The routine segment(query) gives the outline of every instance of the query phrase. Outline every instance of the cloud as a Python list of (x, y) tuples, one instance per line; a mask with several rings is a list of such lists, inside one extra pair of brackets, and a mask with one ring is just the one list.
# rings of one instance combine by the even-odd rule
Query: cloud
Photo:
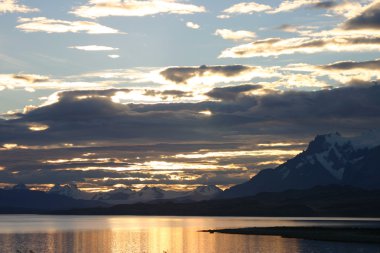
[(292, 66), (288, 66), (287, 69), (293, 71), (302, 71), (312, 73), (308, 75), (316, 76), (320, 77), (325, 76), (340, 83), (350, 84), (363, 82), (376, 81), (380, 79), (380, 59), (365, 61), (361, 62), (351, 61), (343, 61), (337, 62), (330, 64), (317, 66), (313, 65), (305, 64), (296, 64)]
[[(112, 98), (119, 90), (99, 91), (83, 91), (61, 92), (56, 103), (37, 108), (23, 115), (19, 119), (2, 122), (0, 143), (17, 143), (21, 145), (29, 145), (33, 143), (72, 143), (104, 141), (117, 139), (121, 141), (134, 138), (137, 142), (149, 140), (156, 141), (206, 140), (213, 141), (226, 141), (221, 136), (229, 136), (249, 134), (283, 134), (295, 128), (304, 132), (313, 133), (335, 128), (346, 129), (356, 129), (373, 126), (378, 122), (380, 86), (349, 87), (313, 92), (288, 92), (256, 96), (246, 92), (260, 88), (251, 84), (234, 87), (216, 88), (207, 95), (222, 99), (220, 102), (178, 103), (146, 104), (121, 104), (113, 102)], [(49, 125), (49, 130), (30, 134), (27, 125), (23, 130), (23, 126), (31, 123)], [(208, 109), (213, 113), (211, 117), (205, 118), (197, 113)], [(337, 120), (347, 119), (344, 125), (336, 124)], [(16, 128), (9, 133), (11, 124)], [(32, 136), (39, 134), (38, 140)]]
[(349, 30), (374, 29), (376, 30), (380, 28), (380, 3), (379, 1), (375, 1), (367, 7), (364, 11), (357, 16), (350, 19), (346, 21), (343, 25), (343, 29)]
[(262, 12), (268, 14), (275, 14), (285, 12), (293, 11), (303, 7), (310, 7), (322, 9), (326, 9), (335, 13), (341, 15), (348, 17), (352, 17), (358, 14), (363, 8), (362, 4), (357, 1), (332, 1), (310, 0), (286, 0), (281, 2), (280, 6), (274, 7), (254, 2), (244, 2), (236, 4), (227, 9), (223, 11), (226, 14), (220, 15), (222, 19), (223, 18), (229, 18), (231, 14), (251, 14), (257, 12)]
[(275, 56), (298, 53), (305, 53), (309, 54), (323, 52), (327, 51), (338, 52), (372, 51), (376, 51), (380, 49), (380, 37), (370, 37), (337, 36), (333, 37), (329, 37), (315, 38), (305, 37), (285, 39), (277, 38), (269, 38), (264, 40), (260, 40), (226, 49), (220, 54), (219, 58), (238, 58), (261, 57)]
[(224, 13), (231, 14), (251, 14), (257, 12), (263, 12), (269, 14), (273, 14), (282, 12), (286, 12), (298, 9), (304, 6), (309, 6), (321, 4), (319, 0), (286, 0), (281, 2), (281, 4), (277, 7), (273, 7), (268, 5), (256, 3), (257, 2), (244, 2), (236, 4), (223, 11)]
[(186, 26), (192, 29), (199, 29), (200, 27), (200, 25), (192, 22), (188, 22), (187, 21)]
[(313, 5), (314, 8), (323, 9), (325, 9), (335, 14), (350, 18), (357, 16), (365, 7), (365, 5), (359, 1), (345, 0), (341, 1), (322, 1)]
[(284, 0), (286, 1), (282, 1), (282, 3), (275, 9), (268, 12), (269, 13), (273, 13), (286, 12), (294, 10), (300, 8), (304, 6), (309, 6), (313, 4), (316, 4), (320, 2), (320, 0)]
[(115, 59), (120, 58), (120, 55), (114, 54), (108, 55), (109, 58)]
[(380, 70), (380, 60), (378, 59), (376, 60), (367, 61), (361, 62), (349, 61), (345, 61), (337, 62), (332, 64), (321, 66), (322, 69), (331, 70), (341, 71), (348, 70), (356, 69), (357, 70)]
[(18, 4), (18, 1), (16, 0), (0, 0), (0, 13), (24, 13), (37, 12), (40, 10), (36, 8), (32, 8), (25, 5)]
[(74, 8), (72, 12), (74, 14), (81, 17), (92, 18), (104, 17), (109, 16), (148, 16), (162, 13), (177, 14), (188, 14), (201, 13), (206, 11), (205, 7), (186, 3), (182, 3), (178, 1), (174, 0), (147, 0), (143, 1), (133, 0), (126, 0), (122, 1), (118, 0), (90, 0), (88, 4)]
[(319, 2), (315, 3), (314, 7), (316, 8), (329, 9), (334, 8), (339, 5), (339, 3), (335, 1), (321, 1), (323, 2)]
[(278, 29), (283, 30), (281, 31), (292, 33), (296, 33), (298, 31), (298, 27), (293, 25), (285, 24), (281, 25)]
[(242, 30), (234, 31), (227, 29), (217, 29), (214, 34), (215, 35), (219, 36), (226, 40), (241, 41), (250, 41), (257, 36), (256, 35), (254, 32)]
[(229, 14), (251, 14), (257, 12), (262, 12), (267, 11), (272, 9), (272, 7), (268, 5), (256, 3), (254, 2), (243, 2), (234, 5), (224, 10), (223, 12)]
[[(245, 181), (261, 168), (268, 166), (269, 161), (284, 161), (304, 147), (298, 144), (281, 146), (261, 145), (264, 139), (266, 143), (304, 143), (317, 133), (336, 131), (354, 134), (380, 124), (379, 114), (380, 110), (380, 85), (357, 86), (312, 92), (286, 92), (257, 96), (249, 93), (261, 87), (253, 85), (240, 85), (214, 89), (208, 94), (220, 100), (195, 103), (118, 104), (111, 99), (119, 90), (114, 89), (99, 91), (94, 90), (62, 92), (58, 94), (57, 102), (18, 115), (18, 119), (0, 120), (0, 144), (1, 166), (6, 168), (0, 174), (3, 183), (16, 183), (20, 181), (35, 184), (77, 181), (90, 186), (111, 186), (117, 183), (134, 184), (179, 184), (190, 185), (211, 182), (223, 185)], [(44, 130), (32, 131), (29, 126), (44, 126)], [(198, 113), (207, 110), (213, 113), (206, 116)], [(178, 94), (174, 91), (167, 91), (171, 94)]]
[(205, 94), (213, 98), (229, 101), (234, 101), (238, 100), (240, 96), (246, 96), (245, 93), (254, 90), (260, 89), (263, 87), (260, 85), (244, 84), (246, 85), (232, 86), (216, 88), (213, 89), (209, 92)]
[(35, 32), (58, 33), (66, 33), (70, 32), (73, 33), (77, 33), (82, 32), (90, 34), (113, 34), (120, 33), (118, 30), (105, 26), (99, 24), (94, 22), (84, 21), (67, 21), (63, 20), (49, 19), (45, 17), (38, 17), (34, 18), (19, 18), (18, 22), (22, 24), (15, 26), (19, 29), (25, 32)]
[(111, 51), (118, 50), (118, 48), (115, 48), (107, 46), (91, 45), (87, 45), (89, 46), (70, 46), (69, 48), (81, 50), (86, 51)]
[(191, 66), (187, 67), (169, 67), (161, 71), (160, 74), (163, 78), (171, 82), (178, 84), (189, 84), (191, 83), (195, 84), (206, 83), (210, 84), (223, 83), (235, 82), (244, 81), (249, 81), (254, 78), (265, 78), (272, 77), (278, 75), (275, 71), (269, 69), (265, 69), (257, 66), (239, 65), (221, 65), (209, 66), (203, 65), (198, 67)]
[(70, 81), (58, 79), (54, 79), (47, 76), (35, 74), (30, 74), (20, 73), (18, 74), (0, 74), (0, 87), (11, 89), (24, 89), (28, 91), (41, 90), (51, 89), (55, 90), (76, 89), (89, 89), (104, 88), (109, 87), (109, 84), (101, 82)]

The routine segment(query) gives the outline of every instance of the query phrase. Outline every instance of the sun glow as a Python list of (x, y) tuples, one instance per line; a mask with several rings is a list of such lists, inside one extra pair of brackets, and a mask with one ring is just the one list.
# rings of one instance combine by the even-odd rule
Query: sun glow
[(301, 150), (288, 150), (272, 149), (269, 149), (265, 150), (261, 150), (239, 151), (223, 151), (217, 152), (219, 151), (212, 152), (200, 153), (178, 154), (174, 156), (177, 158), (196, 159), (205, 158), (231, 157), (248, 156), (293, 156), (298, 154), (303, 151)]
[(49, 127), (49, 126), (45, 124), (34, 123), (30, 123), (32, 124), (29, 124), (28, 128), (30, 129), (28, 130), (35, 131), (44, 131), (50, 128)]

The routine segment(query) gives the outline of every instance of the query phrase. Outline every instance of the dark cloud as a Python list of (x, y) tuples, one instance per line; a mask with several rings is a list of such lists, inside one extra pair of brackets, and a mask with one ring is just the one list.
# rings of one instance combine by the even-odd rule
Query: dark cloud
[(262, 88), (262, 86), (260, 85), (246, 84), (245, 85), (233, 86), (217, 88), (216, 88), (205, 94), (210, 97), (223, 100), (237, 100), (242, 93)]
[[(176, 157), (175, 155), (199, 152), (203, 150), (217, 151), (256, 150), (258, 142), (274, 140), (280, 142), (289, 141), (306, 142), (318, 133), (337, 131), (345, 133), (355, 134), (380, 125), (380, 85), (358, 86), (311, 92), (287, 92), (261, 96), (243, 95), (242, 93), (260, 87), (253, 85), (242, 85), (215, 89), (209, 93), (222, 101), (191, 103), (131, 104), (124, 105), (112, 102), (111, 97), (115, 91), (102, 91), (100, 97), (98, 91), (64, 92), (59, 95), (60, 99), (57, 103), (45, 106), (20, 115), (18, 119), (0, 120), (0, 147), (8, 143), (17, 143), (20, 148), (7, 149), (3, 147), (0, 151), (0, 165), (6, 168), (0, 172), (1, 183), (15, 183), (19, 180), (29, 183), (65, 183), (73, 181), (86, 182), (90, 181), (94, 184), (111, 184), (98, 179), (115, 178), (124, 183), (145, 183), (150, 182), (157, 184), (169, 183), (194, 184), (209, 182), (228, 184), (244, 181), (259, 166), (252, 166), (256, 163), (279, 158), (277, 157), (222, 157), (217, 159), (217, 170), (199, 169), (187, 169), (185, 175), (192, 179), (188, 181), (180, 181), (151, 172), (143, 163), (151, 161), (167, 161), (169, 170), (171, 163), (209, 164), (210, 159), (201, 157), (194, 159)], [(49, 125), (47, 130), (34, 132), (27, 129), (30, 122)], [(102, 168), (130, 167), (142, 167), (131, 171), (102, 170)], [(95, 167), (99, 169), (86, 171), (73, 171), (68, 169)], [(53, 148), (66, 143), (75, 145), (67, 148)], [(203, 115), (198, 112), (206, 110), (212, 111), (212, 115)], [(234, 171), (227, 166), (231, 164), (240, 165)], [(58, 163), (45, 161), (68, 160)], [(290, 157), (279, 157), (284, 160)]]
[(255, 68), (251, 66), (237, 65), (215, 66), (209, 66), (203, 65), (199, 67), (171, 67), (164, 70), (160, 73), (165, 79), (172, 81), (176, 83), (186, 83), (190, 79), (197, 76), (203, 77), (207, 73), (211, 73), (216, 75), (220, 75), (226, 77), (232, 77), (237, 76), (242, 73), (249, 70), (253, 69)]
[(315, 4), (313, 7), (317, 8), (326, 9), (330, 9), (336, 7), (340, 5), (341, 4), (335, 1), (322, 1), (320, 2)]
[(359, 15), (345, 22), (343, 28), (349, 30), (372, 29), (379, 29), (380, 27), (380, 3), (376, 3), (372, 5)]
[(105, 90), (78, 90), (68, 91), (57, 93), (61, 100), (62, 99), (70, 98), (71, 99), (77, 99), (81, 97), (109, 97), (114, 95), (118, 92), (123, 92), (128, 93), (132, 91), (131, 89), (107, 89)]
[(356, 69), (361, 68), (359, 69), (379, 70), (380, 68), (380, 60), (373, 60), (369, 61), (360, 62), (350, 61), (344, 61), (331, 64), (327, 65), (321, 66), (322, 69), (331, 70), (345, 70)]
[(16, 74), (12, 76), (14, 79), (18, 79), (26, 81), (30, 83), (40, 83), (49, 81), (49, 78), (47, 77), (33, 75), (21, 74)]
[[(334, 119), (340, 119), (351, 118), (357, 120), (372, 116), (376, 120), (379, 113), (379, 99), (380, 89), (377, 85), (369, 87), (353, 87), (313, 92), (286, 92), (282, 94), (272, 94), (261, 96), (235, 96), (242, 92), (258, 88), (258, 86), (245, 85), (233, 87), (216, 88), (207, 95), (226, 99), (219, 102), (145, 104), (131, 104), (125, 105), (112, 102), (109, 97), (91, 97), (81, 98), (73, 96), (72, 92), (62, 93), (59, 102), (30, 111), (15, 120), (0, 120), (0, 143), (34, 144), (49, 143), (75, 143), (85, 141), (107, 141), (115, 139), (141, 141), (148, 139), (154, 142), (161, 141), (167, 142), (184, 140), (217, 140), (224, 136), (229, 136), (236, 132), (240, 134), (256, 134), (261, 132), (271, 122), (276, 122), (281, 125), (298, 125), (302, 122), (305, 126), (304, 132), (309, 128), (315, 130), (315, 126), (321, 121), (321, 117), (326, 120), (330, 117)], [(38, 132), (32, 132), (26, 126), (31, 123), (37, 123), (49, 125), (49, 129)], [(205, 110), (210, 110), (213, 114), (207, 117), (198, 113)], [(333, 129), (341, 126), (333, 122), (325, 127)], [(255, 125), (261, 127), (243, 129), (248, 124)], [(357, 129), (357, 126), (347, 124), (347, 128)]]
[(162, 90), (164, 91), (156, 90), (150, 90), (146, 89), (144, 95), (151, 96), (158, 96), (164, 99), (166, 99), (170, 96), (175, 98), (192, 97), (193, 95), (193, 93), (191, 92), (187, 92), (179, 90)]

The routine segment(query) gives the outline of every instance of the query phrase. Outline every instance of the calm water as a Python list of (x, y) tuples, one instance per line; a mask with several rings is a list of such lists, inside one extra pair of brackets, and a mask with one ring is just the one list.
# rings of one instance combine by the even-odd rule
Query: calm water
[(373, 253), (380, 252), (380, 245), (311, 241), (307, 240), (289, 239), (273, 236), (234, 235), (202, 233), (197, 230), (215, 228), (229, 228), (255, 226), (335, 226), (339, 225), (372, 226), (380, 227), (380, 220), (361, 219), (324, 219), (264, 218), (224, 218), (202, 217), (153, 217), (131, 216), (46, 216), (24, 215), (0, 215), (0, 253), (11, 253), (16, 252), (53, 253), (120, 253), (124, 252), (133, 253), (231, 253)]

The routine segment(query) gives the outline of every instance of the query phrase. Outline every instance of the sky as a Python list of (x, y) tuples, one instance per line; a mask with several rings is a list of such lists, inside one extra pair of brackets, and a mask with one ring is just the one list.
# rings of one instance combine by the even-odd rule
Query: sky
[(139, 189), (146, 185), (160, 187), (167, 190), (190, 190), (201, 185), (216, 185), (224, 189), (247, 180), (265, 168), (273, 168), (304, 150), (311, 139), (318, 134), (337, 132), (350, 136), (377, 131), (380, 125), (380, 87), (377, 81), (380, 75), (380, 0), (313, 0), (258, 1), (227, 0), (209, 1), (185, 0), (0, 0), (0, 186), (24, 183), (36, 189), (46, 189), (56, 184), (76, 183), (81, 189), (89, 191), (105, 191), (120, 187)]

